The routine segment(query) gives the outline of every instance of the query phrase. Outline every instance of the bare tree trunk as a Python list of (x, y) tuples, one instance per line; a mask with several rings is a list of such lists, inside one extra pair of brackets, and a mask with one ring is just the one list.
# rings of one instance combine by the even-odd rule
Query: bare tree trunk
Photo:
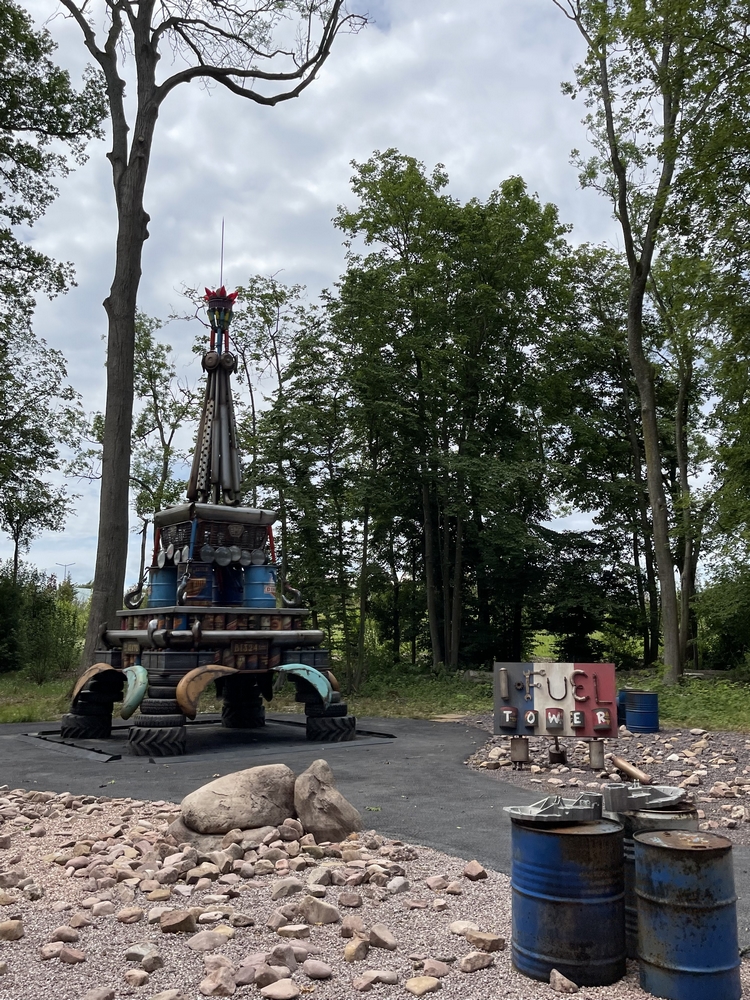
[(440, 639), (434, 566), (435, 556), (434, 546), (435, 542), (428, 482), (422, 482), (422, 496), (424, 531), (425, 580), (428, 618), (432, 650), (433, 668), (437, 669), (443, 661)]
[(454, 566), (452, 604), (451, 628), (450, 667), (455, 670), (458, 666), (462, 610), (463, 542), (463, 523), (461, 517), (456, 517), (455, 559)]
[(365, 646), (366, 621), (368, 589), (368, 552), (369, 530), (369, 503), (367, 500), (364, 507), (363, 524), (362, 557), (359, 586), (359, 625), (357, 655), (357, 670), (356, 681), (357, 687), (366, 680)]
[(391, 575), (393, 602), (392, 613), (392, 626), (393, 660), (396, 664), (400, 662), (401, 629), (400, 582), (396, 563), (394, 541), (394, 531), (392, 526), (389, 535), (388, 560)]
[(450, 528), (449, 519), (444, 505), (442, 511), (438, 513), (438, 522), (442, 527), (441, 562), (442, 597), (443, 641), (443, 646), (446, 662), (451, 658), (451, 615), (450, 562)]
[(649, 622), (645, 598), (645, 592), (640, 562), (640, 556), (638, 532), (635, 528), (632, 533), (632, 542), (635, 578), (638, 602), (642, 624), (643, 660), (645, 665), (651, 662), (650, 647), (650, 635)]
[(129, 523), (129, 488), (134, 377), (135, 318), (137, 294), (141, 275), (142, 250), (148, 235), (148, 216), (143, 207), (143, 200), (150, 148), (158, 111), (154, 106), (149, 114), (140, 114), (135, 133), (142, 139), (131, 152), (129, 163), (125, 167), (114, 152), (111, 157), (118, 213), (118, 229), (114, 280), (104, 306), (108, 317), (107, 378), (97, 553), (90, 609), (82, 662), (83, 669), (92, 664), (101, 624), (114, 625), (123, 597), (127, 559)]

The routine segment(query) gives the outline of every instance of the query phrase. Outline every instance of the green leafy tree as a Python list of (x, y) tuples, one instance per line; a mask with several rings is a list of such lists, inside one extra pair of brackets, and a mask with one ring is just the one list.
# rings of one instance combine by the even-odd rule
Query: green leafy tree
[[(148, 235), (149, 216), (145, 208), (144, 197), (154, 135), (163, 103), (178, 86), (197, 81), (269, 108), (299, 96), (313, 81), (328, 58), (339, 33), (356, 30), (367, 22), (365, 17), (348, 13), (343, 0), (281, 0), (238, 3), (218, 0), (197, 7), (185, 0), (166, 6), (153, 0), (112, 0), (96, 3), (61, 0), (62, 6), (81, 31), (85, 46), (104, 76), (112, 132), (111, 165), (117, 215), (117, 233), (113, 282), (104, 304), (108, 322), (107, 391), (103, 431), (99, 531), (90, 620), (83, 665), (91, 663), (101, 622), (113, 621), (122, 597), (127, 555), (127, 521), (134, 392), (135, 317), (143, 248)], [(126, 98), (130, 58), (133, 62), (132, 101)]]
[(749, 16), (745, 4), (732, 0), (658, 0), (648, 4), (635, 0), (552, 0), (578, 30), (588, 49), (584, 63), (576, 69), (576, 83), (566, 88), (572, 96), (583, 92), (589, 112), (584, 120), (595, 152), (587, 161), (579, 157), (582, 184), (599, 189), (611, 202), (620, 227), (630, 276), (627, 316), (628, 352), (639, 393), (647, 478), (660, 585), (666, 680), (675, 682), (683, 668), (678, 607), (659, 434), (654, 370), (644, 345), (644, 303), (658, 245), (672, 217), (679, 217), (678, 183), (682, 170), (688, 170), (693, 133), (706, 127), (731, 92), (741, 100), (747, 63), (746, 36)]
[(22, 551), (27, 551), (32, 540), (44, 530), (59, 531), (64, 527), (65, 519), (70, 510), (70, 500), (64, 489), (57, 489), (43, 481), (25, 480), (22, 485), (6, 486), (0, 494), (0, 526), (13, 540), (13, 583), (17, 580), (20, 555)]

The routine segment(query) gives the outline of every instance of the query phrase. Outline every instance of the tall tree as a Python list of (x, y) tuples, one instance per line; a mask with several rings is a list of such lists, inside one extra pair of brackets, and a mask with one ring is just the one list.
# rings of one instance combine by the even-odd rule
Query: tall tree
[(101, 76), (88, 71), (84, 88), (79, 92), (72, 87), (69, 74), (55, 65), (51, 57), (56, 46), (46, 30), (36, 30), (27, 12), (11, 0), (0, 0), (0, 298), (18, 317), (32, 308), (34, 291), (53, 294), (63, 291), (72, 279), (72, 265), (58, 263), (28, 244), (17, 234), (16, 226), (33, 226), (57, 194), (53, 181), (56, 176), (65, 176), (70, 168), (70, 158), (79, 163), (83, 161), (86, 143), (91, 137), (102, 135), (100, 126), (105, 114)]
[(728, 92), (744, 92), (748, 52), (745, 41), (750, 21), (747, 5), (739, 0), (561, 0), (552, 1), (579, 30), (587, 49), (584, 63), (576, 69), (576, 84), (566, 87), (571, 96), (583, 91), (590, 111), (585, 120), (596, 154), (586, 161), (580, 160), (582, 183), (598, 189), (611, 200), (621, 232), (630, 275), (627, 322), (629, 356), (639, 393), (647, 478), (660, 587), (666, 680), (675, 683), (683, 668), (679, 617), (658, 424), (654, 370), (644, 346), (644, 301), (657, 247), (673, 212), (677, 214), (676, 183), (682, 170), (687, 168), (693, 134), (712, 120), (717, 107), (726, 101)]
[[(122, 595), (127, 554), (128, 521), (127, 514), (134, 386), (133, 375), (136, 302), (141, 273), (142, 249), (148, 234), (149, 217), (144, 206), (144, 194), (155, 129), (163, 102), (179, 85), (197, 81), (220, 86), (236, 95), (267, 107), (299, 96), (313, 81), (327, 59), (339, 32), (361, 28), (367, 18), (347, 12), (344, 0), (259, 0), (235, 3), (228, 0), (207, 0), (197, 5), (184, 0), (165, 5), (152, 0), (105, 0), (95, 7), (87, 0), (61, 0), (62, 5), (82, 31), (84, 44), (104, 74), (112, 131), (111, 164), (117, 214), (117, 234), (114, 275), (110, 292), (104, 303), (108, 321), (107, 385), (103, 445), (98, 545), (89, 624), (82, 664), (90, 663), (101, 623), (113, 619)], [(126, 54), (133, 57), (136, 79), (133, 105), (126, 98)], [(163, 53), (170, 53), (173, 71), (159, 79), (158, 66)]]

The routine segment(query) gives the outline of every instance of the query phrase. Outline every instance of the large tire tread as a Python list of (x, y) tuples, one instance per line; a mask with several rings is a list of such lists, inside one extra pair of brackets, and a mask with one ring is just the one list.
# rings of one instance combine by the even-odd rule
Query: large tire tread
[(337, 717), (312, 717), (308, 716), (306, 722), (306, 735), (308, 741), (321, 742), (346, 742), (354, 740), (356, 732), (356, 720), (355, 716)]
[(185, 716), (181, 714), (153, 715), (139, 715), (134, 716), (133, 725), (136, 726), (150, 728), (168, 728), (184, 726), (186, 721)]
[(88, 716), (69, 713), (62, 716), (61, 723), (61, 738), (66, 739), (102, 739), (111, 737), (111, 726), (112, 720), (111, 715)]
[(174, 697), (176, 686), (153, 686), (149, 684), (147, 695), (148, 700), (157, 699), (164, 699), (172, 701)]
[(186, 753), (186, 731), (184, 727), (155, 728), (136, 726), (132, 726), (129, 731), (129, 748), (132, 755), (157, 757), (180, 756)]
[(141, 703), (140, 708), (140, 713), (144, 715), (151, 715), (155, 716), (162, 715), (171, 715), (180, 713), (179, 705), (174, 698), (158, 699), (157, 698), (145, 697)]
[(346, 702), (332, 703), (327, 708), (323, 706), (322, 701), (318, 703), (306, 703), (305, 708), (305, 712), (308, 718), (341, 718), (348, 716), (348, 707)]
[(111, 718), (113, 710), (113, 702), (103, 703), (91, 703), (81, 700), (80, 695), (71, 705), (71, 713), (77, 716), (95, 719), (104, 718)]

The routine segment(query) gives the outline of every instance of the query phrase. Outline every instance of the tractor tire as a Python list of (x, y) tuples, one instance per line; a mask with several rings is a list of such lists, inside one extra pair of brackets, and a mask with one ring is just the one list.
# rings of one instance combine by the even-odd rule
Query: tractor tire
[(186, 721), (185, 716), (181, 714), (170, 714), (168, 715), (136, 715), (133, 720), (133, 725), (136, 726), (150, 728), (168, 728), (184, 726)]
[(98, 689), (87, 686), (79, 692), (76, 701), (77, 705), (85, 704), (89, 706), (106, 705), (111, 707), (115, 699), (114, 699), (110, 691)]
[(164, 672), (148, 671), (149, 685), (161, 688), (168, 688), (173, 691), (187, 671), (186, 669), (182, 671)]
[(107, 718), (112, 716), (113, 706), (113, 701), (106, 704), (99, 703), (95, 705), (81, 700), (80, 695), (71, 705), (71, 713), (83, 717), (99, 718), (103, 717)]
[(111, 715), (86, 716), (70, 713), (61, 716), (61, 735), (63, 739), (104, 739), (111, 737), (111, 727), (112, 719)]
[(177, 702), (174, 698), (162, 699), (147, 697), (143, 699), (139, 708), (141, 714), (146, 715), (171, 715), (180, 713), (180, 709)]
[(244, 704), (228, 703), (224, 702), (222, 706), (222, 726), (231, 729), (253, 729), (265, 727), (265, 706), (252, 706)]
[(306, 720), (306, 737), (308, 741), (321, 742), (345, 742), (354, 740), (355, 734), (356, 720), (354, 716), (338, 717), (312, 717), (308, 716)]
[(149, 684), (147, 695), (148, 700), (157, 699), (163, 699), (174, 700), (176, 685), (174, 687), (166, 686), (154, 686)]
[(348, 715), (348, 707), (346, 702), (332, 703), (326, 708), (321, 702), (317, 703), (305, 703), (305, 713), (308, 718), (340, 718)]
[(151, 727), (132, 726), (129, 731), (129, 749), (132, 755), (157, 757), (180, 756), (186, 753), (186, 727), (151, 728)]
[(265, 725), (265, 710), (261, 694), (254, 678), (235, 675), (223, 678), (222, 691), (223, 700), (222, 709), (222, 724), (225, 728), (236, 729), (249, 729), (260, 728)]

